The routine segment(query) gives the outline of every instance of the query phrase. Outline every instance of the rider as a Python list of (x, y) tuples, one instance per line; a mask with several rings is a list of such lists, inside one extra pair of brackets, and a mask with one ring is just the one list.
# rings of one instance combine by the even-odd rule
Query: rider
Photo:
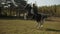
[(36, 5), (34, 4), (33, 3), (33, 8), (34, 14), (38, 14), (38, 9)]
[(37, 26), (38, 28), (43, 27), (42, 23), (43, 25), (41, 18), (42, 20), (42, 18), (41, 14), (38, 14), (38, 9), (36, 5), (34, 3), (33, 6), (33, 10), (34, 14), (33, 18), (37, 21)]
[(36, 18), (38, 14), (38, 9), (36, 5), (35, 4), (34, 2), (33, 7), (33, 14), (34, 12), (33, 16), (34, 14), (33, 19), (38, 19)]

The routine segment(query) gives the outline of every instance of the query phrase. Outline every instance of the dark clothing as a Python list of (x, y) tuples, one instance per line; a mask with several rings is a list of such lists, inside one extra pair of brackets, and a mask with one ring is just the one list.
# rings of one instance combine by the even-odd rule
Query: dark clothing
[(34, 14), (38, 14), (38, 11), (37, 6), (33, 6), (33, 10)]

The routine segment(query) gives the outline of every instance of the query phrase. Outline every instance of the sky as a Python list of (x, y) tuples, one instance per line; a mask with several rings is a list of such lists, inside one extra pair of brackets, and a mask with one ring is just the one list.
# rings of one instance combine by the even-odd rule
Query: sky
[(60, 0), (29, 0), (26, 2), (31, 4), (32, 3), (36, 3), (38, 7), (39, 6), (48, 6), (55, 5), (59, 5), (60, 4)]

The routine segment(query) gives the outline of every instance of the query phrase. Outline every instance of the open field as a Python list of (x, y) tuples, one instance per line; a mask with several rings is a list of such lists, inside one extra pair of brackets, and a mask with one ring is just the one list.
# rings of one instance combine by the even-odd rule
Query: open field
[[(60, 34), (60, 21), (45, 21), (44, 25), (44, 29), (42, 30), (37, 29), (35, 26), (36, 26), (36, 22), (32, 20), (16, 20), (18, 19), (14, 20), (10, 20), (4, 19), (0, 19), (0, 34)], [(58, 20), (60, 20), (59, 17)]]

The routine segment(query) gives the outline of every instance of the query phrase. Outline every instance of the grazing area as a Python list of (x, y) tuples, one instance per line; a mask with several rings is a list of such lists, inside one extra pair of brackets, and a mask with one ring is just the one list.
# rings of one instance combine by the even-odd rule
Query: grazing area
[(10, 19), (0, 19), (0, 34), (60, 34), (60, 20), (59, 22), (60, 18), (56, 18), (57, 21), (45, 21), (43, 30), (41, 30), (37, 28), (36, 27), (36, 22), (33, 20), (25, 20), (13, 19), (14, 20)]

